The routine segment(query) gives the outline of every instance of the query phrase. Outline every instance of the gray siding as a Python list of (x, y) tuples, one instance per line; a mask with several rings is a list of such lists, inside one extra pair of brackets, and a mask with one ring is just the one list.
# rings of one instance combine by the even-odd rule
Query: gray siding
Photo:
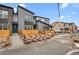
[(40, 22), (36, 22), (37, 27), (36, 28), (36, 29), (41, 30), (46, 30), (50, 29), (50, 26), (47, 25)]
[(13, 22), (18, 22), (18, 15), (15, 15), (14, 13), (13, 18)]
[(21, 8), (18, 8), (18, 21), (19, 19), (18, 24), (19, 25), (18, 28), (20, 30), (24, 29), (24, 22), (25, 18), (24, 20), (25, 16), (25, 15), (32, 16), (33, 16), (33, 14)]
[(43, 24), (39, 22), (35, 23), (37, 24), (37, 29), (39, 30), (43, 30)]

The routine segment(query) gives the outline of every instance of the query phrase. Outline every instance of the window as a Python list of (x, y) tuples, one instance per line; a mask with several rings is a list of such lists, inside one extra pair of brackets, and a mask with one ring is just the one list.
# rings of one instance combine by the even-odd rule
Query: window
[(31, 21), (33, 21), (32, 16), (29, 16), (29, 21), (33, 22)]
[(5, 29), (7, 29), (8, 25), (6, 24), (0, 24), (0, 30)]
[(68, 31), (69, 29), (70, 28), (65, 28), (65, 31)]
[(31, 21), (31, 16), (27, 16), (29, 17), (28, 20), (29, 21)]
[(7, 24), (3, 24), (3, 29), (7, 29), (8, 25), (7, 27)]
[(30, 30), (30, 25), (28, 25), (28, 30)]
[(8, 19), (8, 11), (6, 11), (0, 10), (0, 18), (3, 18)]
[(32, 18), (34, 17), (26, 15), (25, 16), (25, 21), (29, 21), (32, 22), (34, 20)]
[(25, 30), (32, 30), (33, 29), (33, 25), (26, 25), (24, 26)]
[(29, 29), (28, 28), (27, 25), (24, 26), (25, 30)]
[(25, 21), (28, 21), (28, 15), (25, 15)]
[(48, 24), (49, 23), (47, 19), (45, 19), (44, 22)]
[(63, 28), (59, 28), (61, 29), (62, 32), (63, 30)]
[(33, 25), (29, 25), (30, 30), (32, 30), (33, 29)]

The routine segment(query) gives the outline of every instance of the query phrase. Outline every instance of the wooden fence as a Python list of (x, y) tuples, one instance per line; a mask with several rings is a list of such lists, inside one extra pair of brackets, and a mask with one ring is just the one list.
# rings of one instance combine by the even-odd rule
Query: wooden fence
[(9, 30), (0, 30), (0, 37), (6, 37), (10, 36), (10, 34)]
[(22, 35), (33, 35), (31, 34), (35, 35), (39, 33), (39, 31), (37, 30), (22, 30)]
[(46, 31), (42, 30), (22, 30), (21, 33), (23, 35), (33, 35), (31, 34), (35, 35), (42, 34), (46, 34), (50, 33), (55, 34), (55, 31), (53, 30), (44, 30)]

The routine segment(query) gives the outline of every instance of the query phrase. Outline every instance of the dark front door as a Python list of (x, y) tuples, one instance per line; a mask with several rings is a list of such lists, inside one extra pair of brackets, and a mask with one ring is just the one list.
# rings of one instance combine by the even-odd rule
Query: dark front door
[(13, 25), (12, 27), (12, 31), (13, 33), (17, 33), (18, 29), (18, 25)]

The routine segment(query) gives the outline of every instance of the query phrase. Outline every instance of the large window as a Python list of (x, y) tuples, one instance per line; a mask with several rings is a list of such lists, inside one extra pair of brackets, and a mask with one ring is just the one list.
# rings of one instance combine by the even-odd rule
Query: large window
[(25, 21), (28, 21), (28, 15), (25, 15)]
[(0, 30), (5, 29), (3, 30), (7, 29), (8, 25), (4, 23), (5, 24), (0, 24)]
[(29, 16), (29, 21), (33, 22), (31, 21), (33, 21), (33, 17), (31, 16)]
[(32, 22), (34, 20), (32, 18), (34, 17), (26, 15), (25, 16), (25, 21), (29, 21)]
[(24, 26), (25, 30), (32, 30), (33, 29), (33, 25), (26, 25)]
[(68, 32), (69, 28), (64, 28), (66, 32), (67, 30)]
[(7, 29), (8, 25), (7, 24), (3, 24), (3, 29)]
[(27, 25), (24, 25), (25, 30), (29, 29), (28, 28)]
[(8, 11), (6, 11), (0, 10), (0, 18), (8, 19)]
[(45, 19), (44, 22), (48, 24), (49, 24), (49, 20)]

